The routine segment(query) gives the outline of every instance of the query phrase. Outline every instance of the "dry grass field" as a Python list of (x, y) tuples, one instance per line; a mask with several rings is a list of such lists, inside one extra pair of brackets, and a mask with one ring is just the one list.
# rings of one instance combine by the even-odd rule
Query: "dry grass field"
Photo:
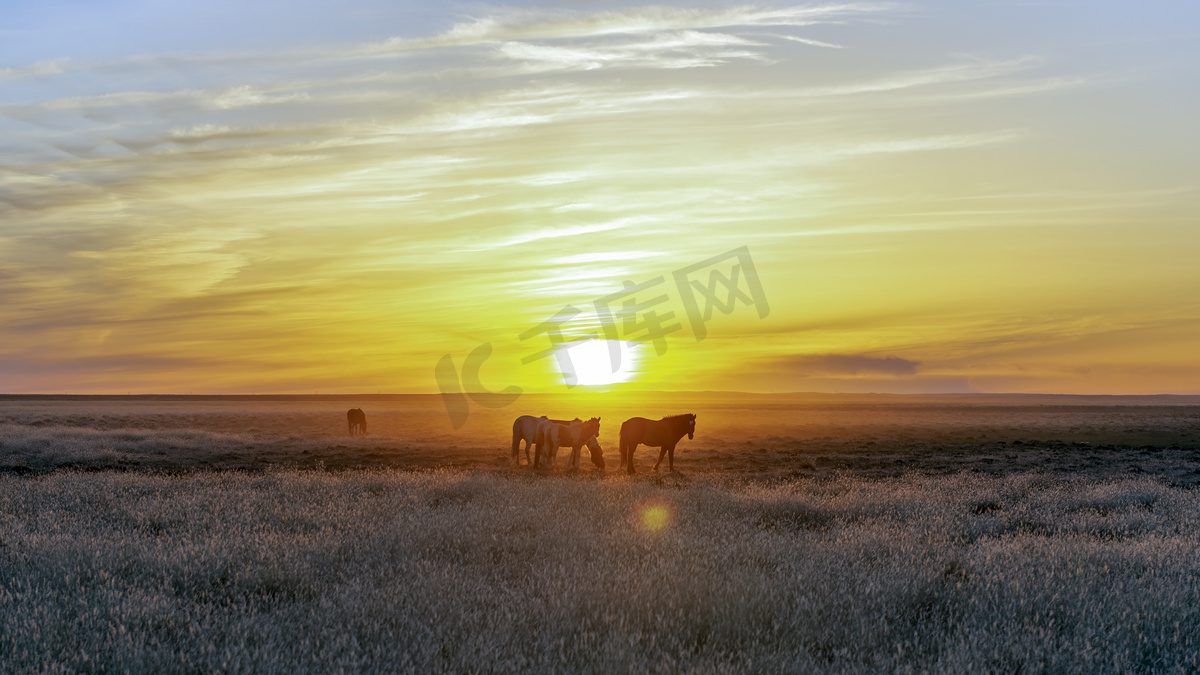
[[(0, 400), (0, 672), (1195, 672), (1200, 666), (1200, 452), (1193, 440), (1200, 409), (1189, 400), (1141, 401), (875, 398), (737, 400), (695, 396), (672, 409), (651, 400), (598, 402), (583, 410), (532, 398), (513, 409), (479, 413), (459, 432), (451, 431), (435, 398), (335, 400)], [(697, 412), (697, 439), (681, 442), (676, 474), (626, 476), (592, 470), (551, 475), (511, 466), (506, 428), (518, 412), (603, 416), (601, 442), (614, 448), (618, 423), (632, 412), (652, 415)], [(367, 410), (371, 436), (347, 439), (344, 414), (350, 406)], [(647, 471), (653, 454), (643, 448), (638, 468)]]

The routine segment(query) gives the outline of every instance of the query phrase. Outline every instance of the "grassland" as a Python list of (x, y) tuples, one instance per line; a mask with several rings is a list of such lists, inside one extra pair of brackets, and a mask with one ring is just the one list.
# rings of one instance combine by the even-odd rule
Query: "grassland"
[[(451, 430), (436, 398), (408, 397), (372, 400), (0, 399), (0, 672), (260, 672), (651, 673), (864, 672), (1198, 672), (1200, 666), (1200, 401), (1179, 399), (959, 398), (955, 399), (672, 396), (663, 399), (523, 400), (521, 410), (474, 411), (466, 428)], [(681, 443), (676, 474), (629, 477), (592, 470), (548, 476), (510, 463), (507, 432), (514, 414), (603, 415), (601, 441), (611, 451), (621, 418), (697, 411), (697, 438)], [(347, 439), (343, 414), (348, 406), (367, 409), (370, 436)], [(654, 455), (643, 449), (639, 463), (644, 472)]]
[(173, 476), (107, 472), (0, 477), (0, 671), (7, 672), (751, 672), (1195, 672), (1200, 664), (1200, 494), (1146, 478), (1114, 481), (1062, 480), (1037, 475), (800, 479), (767, 485), (688, 479), (554, 477), (452, 472), (286, 472), (255, 474), (219, 472)]

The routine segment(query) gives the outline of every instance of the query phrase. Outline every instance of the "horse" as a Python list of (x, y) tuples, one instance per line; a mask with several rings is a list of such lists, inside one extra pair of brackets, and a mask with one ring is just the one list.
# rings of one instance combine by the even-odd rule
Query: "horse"
[(579, 469), (580, 452), (584, 444), (588, 446), (592, 456), (593, 463), (600, 468), (604, 468), (602, 451), (596, 438), (599, 432), (600, 418), (593, 418), (584, 423), (577, 418), (571, 421), (549, 420), (541, 424), (541, 442), (547, 446), (545, 453), (539, 453), (549, 461), (549, 469), (553, 470), (557, 462), (557, 452), (560, 447), (567, 446), (572, 447), (572, 454), (568, 465), (575, 469)]
[(586, 444), (591, 451), (593, 463), (604, 469), (602, 454), (599, 444), (595, 439), (600, 430), (600, 418), (591, 418), (586, 423), (577, 419), (565, 424), (554, 420), (543, 421), (540, 427), (542, 443), (547, 447), (543, 455), (548, 461), (551, 472), (557, 463), (557, 452), (559, 447), (568, 446), (573, 447), (569, 467), (579, 469), (580, 450)]
[(663, 418), (655, 421), (640, 417), (631, 418), (622, 424), (619, 437), (622, 466), (627, 468), (628, 474), (635, 474), (633, 459), (634, 452), (640, 443), (661, 448), (660, 455), (652, 470), (657, 471), (664, 457), (669, 457), (669, 470), (673, 472), (673, 455), (676, 444), (685, 433), (691, 440), (694, 434), (696, 414), (683, 414)]
[[(592, 462), (600, 471), (605, 471), (605, 461), (603, 457), (603, 451), (596, 436), (592, 436), (584, 443), (589, 450)], [(573, 447), (573, 455), (575, 468), (579, 469), (579, 461), (580, 449)]]
[[(512, 449), (512, 458), (518, 466), (520, 462), (520, 443), (525, 440), (526, 465), (536, 466), (536, 458), (540, 457), (542, 443), (540, 439), (540, 433), (541, 423), (550, 421), (545, 416), (535, 417), (528, 415), (522, 415), (513, 422)], [(531, 464), (529, 456), (529, 447), (536, 444), (535, 461)]]
[(367, 429), (365, 414), (362, 409), (349, 409), (347, 413), (348, 431), (351, 436), (355, 436), (356, 432), (360, 435), (366, 435)]
[[(603, 457), (603, 451), (595, 435), (568, 440), (564, 436), (557, 447), (569, 442), (572, 448), (572, 461), (575, 468), (579, 468), (579, 458), (582, 446), (588, 447), (591, 457), (591, 462), (600, 469), (605, 469), (605, 463)], [(539, 466), (541, 462), (543, 444), (540, 439), (536, 446), (533, 466)], [(550, 419), (549, 422), (558, 425), (579, 424), (583, 422), (578, 417), (572, 420), (562, 420)], [(599, 418), (595, 418), (596, 422), (599, 423)]]

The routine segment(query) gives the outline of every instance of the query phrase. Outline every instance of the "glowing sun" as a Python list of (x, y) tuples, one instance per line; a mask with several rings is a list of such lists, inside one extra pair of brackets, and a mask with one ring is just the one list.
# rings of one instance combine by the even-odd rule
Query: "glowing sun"
[[(570, 347), (567, 351), (576, 380), (572, 382), (568, 373), (566, 379), (568, 384), (597, 385), (605, 385), (629, 381), (634, 375), (640, 346), (623, 341), (592, 339)], [(614, 370), (610, 350), (615, 350), (619, 355), (618, 367)]]

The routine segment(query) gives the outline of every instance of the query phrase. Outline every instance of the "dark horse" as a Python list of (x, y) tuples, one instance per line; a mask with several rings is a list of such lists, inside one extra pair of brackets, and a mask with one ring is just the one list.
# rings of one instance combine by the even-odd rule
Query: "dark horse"
[(640, 444), (661, 448), (660, 455), (652, 470), (657, 471), (664, 457), (669, 458), (669, 470), (673, 471), (673, 455), (675, 446), (685, 433), (691, 440), (694, 435), (696, 414), (683, 414), (663, 418), (655, 421), (640, 417), (631, 418), (623, 423), (620, 430), (620, 447), (622, 466), (627, 468), (629, 474), (635, 474), (633, 459), (634, 452)]
[(535, 467), (540, 466), (553, 470), (556, 461), (558, 448), (571, 447), (572, 453), (568, 462), (569, 468), (579, 470), (580, 450), (586, 445), (589, 449), (593, 463), (600, 469), (606, 468), (597, 438), (600, 428), (600, 418), (596, 417), (584, 422), (577, 418), (571, 421), (557, 420), (547, 420), (539, 427), (543, 434), (535, 449)]
[(349, 409), (347, 413), (348, 431), (351, 436), (360, 435), (366, 435), (367, 431), (367, 425), (365, 415), (362, 409)]

